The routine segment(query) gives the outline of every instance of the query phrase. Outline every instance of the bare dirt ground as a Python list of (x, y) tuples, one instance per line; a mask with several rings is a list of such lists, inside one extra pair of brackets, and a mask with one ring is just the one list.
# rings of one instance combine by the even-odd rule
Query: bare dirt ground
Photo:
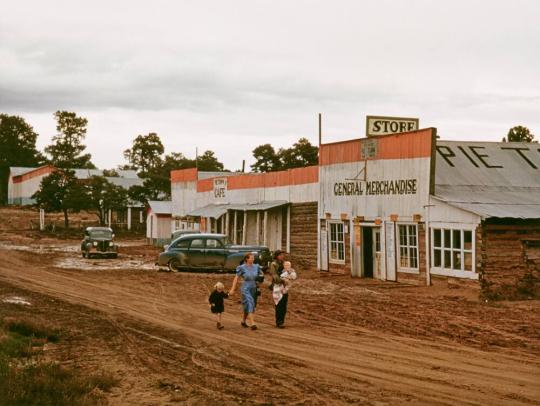
[[(118, 260), (83, 260), (77, 250), (78, 241), (43, 238), (0, 228), (0, 316), (30, 310), (38, 317), (46, 318), (69, 332), (64, 344), (50, 350), (50, 357), (85, 370), (104, 369), (113, 372), (121, 381), (107, 398), (110, 404), (291, 404), (322, 405), (347, 404), (512, 405), (540, 404), (540, 301), (484, 303), (478, 300), (475, 293), (464, 288), (418, 287), (344, 278), (320, 278), (315, 274), (302, 273), (292, 290), (286, 330), (273, 328), (273, 310), (269, 291), (264, 291), (257, 313), (258, 332), (241, 329), (238, 296), (226, 302), (225, 330), (217, 331), (206, 302), (208, 291), (218, 279), (230, 286), (232, 275), (157, 272), (153, 266), (156, 250), (133, 240), (124, 245)], [(31, 304), (6, 303), (15, 296)]]

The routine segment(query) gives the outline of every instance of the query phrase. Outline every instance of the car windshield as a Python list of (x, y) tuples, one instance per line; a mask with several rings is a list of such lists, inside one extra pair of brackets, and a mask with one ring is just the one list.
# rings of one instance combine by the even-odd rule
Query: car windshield
[(110, 231), (106, 230), (93, 230), (88, 234), (93, 238), (106, 239), (110, 239), (112, 238), (112, 234)]

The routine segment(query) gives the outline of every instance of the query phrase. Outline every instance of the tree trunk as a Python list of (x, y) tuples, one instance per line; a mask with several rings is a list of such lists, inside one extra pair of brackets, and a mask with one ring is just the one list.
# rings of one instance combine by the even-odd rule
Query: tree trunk
[(64, 217), (65, 228), (67, 229), (69, 228), (69, 224), (68, 211), (67, 209), (63, 209)]

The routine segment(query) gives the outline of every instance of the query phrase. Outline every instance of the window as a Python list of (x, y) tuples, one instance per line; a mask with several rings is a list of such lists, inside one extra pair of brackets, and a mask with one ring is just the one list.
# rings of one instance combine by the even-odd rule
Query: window
[(344, 224), (341, 222), (329, 222), (329, 234), (330, 256), (330, 262), (339, 263), (343, 263), (345, 260), (345, 251), (344, 228)]
[(206, 243), (206, 247), (209, 248), (222, 248), (222, 244), (219, 240), (215, 239), (208, 239)]
[(171, 246), (171, 248), (188, 248), (190, 240), (186, 239), (178, 241)]
[(417, 229), (417, 225), (399, 225), (399, 260), (400, 268), (418, 269), (418, 250)]
[(190, 249), (191, 248), (204, 248), (204, 240), (202, 239), (193, 239), (191, 243)]
[(436, 228), (432, 230), (432, 244), (433, 248), (432, 267), (448, 270), (468, 271), (473, 272), (473, 233), (471, 230), (449, 229)]

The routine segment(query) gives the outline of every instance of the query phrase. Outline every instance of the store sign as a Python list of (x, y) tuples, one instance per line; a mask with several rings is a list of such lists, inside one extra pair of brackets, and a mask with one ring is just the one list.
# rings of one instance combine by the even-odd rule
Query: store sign
[(414, 131), (419, 129), (419, 119), (417, 118), (396, 117), (374, 116), (366, 116), (366, 136), (369, 137)]
[(214, 189), (214, 197), (217, 199), (222, 199), (226, 197), (227, 183), (227, 178), (225, 177), (223, 178), (215, 178), (214, 181), (214, 186), (213, 191)]
[(410, 179), (378, 180), (368, 181), (351, 181), (335, 182), (333, 185), (333, 192), (334, 196), (338, 196), (389, 195), (400, 195), (417, 194), (418, 179), (412, 178)]

